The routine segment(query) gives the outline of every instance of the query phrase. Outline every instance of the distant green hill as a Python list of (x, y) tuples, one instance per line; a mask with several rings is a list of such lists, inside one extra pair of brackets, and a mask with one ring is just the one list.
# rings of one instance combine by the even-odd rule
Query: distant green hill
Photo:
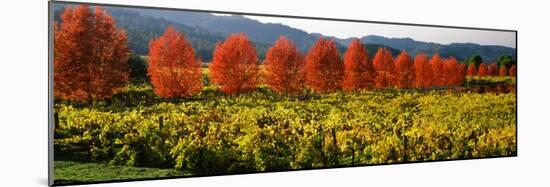
[(253, 41), (261, 43), (272, 44), (282, 35), (294, 41), (297, 46), (302, 52), (306, 52), (309, 48), (318, 38), (318, 36), (310, 34), (304, 31), (281, 24), (275, 23), (262, 23), (256, 20), (250, 19), (240, 15), (224, 16), (218, 16), (208, 13), (200, 12), (178, 11), (170, 11), (154, 9), (136, 9), (137, 12), (143, 15), (166, 19), (175, 22), (192, 26), (198, 26), (209, 30), (212, 32), (220, 33), (225, 35), (233, 33), (245, 32)]
[[(222, 42), (226, 37), (218, 33), (213, 33), (201, 27), (195, 27), (173, 22), (160, 18), (156, 18), (149, 16), (144, 16), (136, 12), (131, 8), (108, 7), (104, 7), (106, 11), (112, 15), (116, 22), (117, 26), (124, 29), (128, 36), (128, 40), (129, 48), (134, 52), (141, 55), (147, 55), (149, 41), (154, 38), (161, 36), (168, 26), (172, 26), (177, 30), (184, 33), (186, 37), (191, 43), (194, 48), (197, 55), (204, 61), (211, 61), (213, 51), (217, 42)], [(60, 15), (66, 6), (66, 5), (55, 4), (54, 11), (55, 21), (61, 22)], [(263, 58), (268, 47), (268, 45), (260, 43), (255, 43), (259, 57)]]
[[(179, 11), (170, 11), (154, 9), (141, 9), (136, 11), (141, 14), (166, 19), (171, 21), (193, 26), (199, 26), (208, 30), (224, 34), (240, 32), (244, 32), (254, 41), (269, 44), (273, 43), (280, 35), (284, 35), (293, 40), (301, 51), (305, 52), (321, 35), (317, 33), (308, 33), (302, 30), (290, 27), (286, 25), (275, 23), (263, 23), (240, 15), (222, 16), (201, 12)], [(461, 61), (473, 55), (478, 54), (486, 61), (494, 61), (501, 55), (510, 55), (516, 60), (515, 49), (510, 47), (487, 45), (482, 45), (470, 43), (458, 43), (446, 45), (430, 42), (417, 41), (410, 38), (389, 38), (381, 36), (369, 35), (360, 38), (363, 43), (371, 45), (376, 44), (387, 46), (399, 50), (406, 50), (409, 54), (414, 55), (421, 52), (430, 55), (437, 53), (444, 57), (453, 56)], [(336, 41), (339, 48), (347, 46), (351, 40), (351, 38), (342, 39), (328, 36)]]
[(511, 55), (515, 61), (516, 58), (515, 49), (509, 47), (489, 45), (481, 45), (473, 43), (454, 43), (447, 45), (429, 42), (416, 41), (410, 38), (389, 38), (380, 36), (370, 35), (361, 38), (361, 41), (366, 44), (382, 44), (401, 50), (405, 50), (412, 55), (415, 55), (419, 53), (424, 53), (428, 55), (432, 55), (436, 53), (440, 54), (443, 57), (448, 57), (452, 56), (460, 60), (464, 60), (473, 55), (478, 54), (486, 61), (495, 61), (500, 55)]
[[(120, 7), (104, 7), (115, 19), (118, 27), (124, 28), (128, 36), (130, 49), (139, 55), (148, 55), (148, 44), (151, 39), (162, 35), (169, 24), (184, 33), (195, 49), (198, 56), (205, 61), (211, 61), (213, 51), (217, 42), (223, 41), (228, 34), (243, 32), (255, 43), (259, 59), (264, 59), (267, 49), (282, 35), (292, 39), (302, 52), (306, 53), (320, 36), (326, 37), (334, 40), (340, 53), (344, 53), (352, 38), (342, 39), (330, 36), (324, 36), (318, 33), (310, 33), (281, 24), (264, 23), (242, 16), (219, 16), (201, 12), (179, 11), (172, 11), (156, 9), (128, 8)], [(428, 42), (416, 41), (410, 38), (389, 38), (380, 36), (370, 35), (359, 38), (367, 47), (369, 56), (373, 56), (379, 47), (387, 47), (395, 57), (402, 50), (406, 50), (411, 56), (421, 52), (430, 55), (437, 53), (444, 57), (452, 56), (460, 60), (466, 59), (475, 54), (480, 54), (484, 61), (495, 61), (498, 56), (506, 54), (511, 56), (515, 60), (515, 49), (502, 46), (487, 46), (470, 43), (455, 43), (446, 45)], [(57, 3), (54, 9), (56, 20), (60, 22), (59, 15), (66, 5)]]

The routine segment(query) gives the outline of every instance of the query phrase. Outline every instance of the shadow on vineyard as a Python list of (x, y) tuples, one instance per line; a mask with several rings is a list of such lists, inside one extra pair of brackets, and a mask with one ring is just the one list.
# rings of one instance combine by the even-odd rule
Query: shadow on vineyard
[(470, 78), (466, 81), (464, 86), (464, 90), (476, 93), (515, 93), (517, 90), (516, 81), (514, 78), (498, 77), (491, 77), (481, 78), (475, 77), (477, 78)]
[[(110, 107), (110, 109), (138, 106), (150, 106), (161, 103), (175, 103), (197, 101), (202, 101), (213, 100), (221, 98), (229, 98), (234, 97), (225, 94), (215, 87), (209, 84), (208, 76), (204, 75), (203, 80), (205, 86), (201, 92), (193, 96), (182, 98), (167, 99), (155, 95), (152, 90), (151, 85), (144, 83), (134, 85), (130, 85), (119, 93), (112, 96), (112, 98), (104, 101), (86, 102), (76, 102), (56, 100), (55, 104), (67, 104), (76, 107), (88, 107), (92, 106), (101, 107)], [(373, 89), (379, 93), (384, 93), (388, 94), (401, 92), (408, 93), (420, 92), (425, 93), (433, 92), (448, 93), (516, 93), (516, 87), (515, 78), (505, 77), (491, 77), (477, 78), (467, 78), (463, 86), (443, 87), (437, 87), (425, 89), (414, 88), (406, 89)], [(259, 96), (270, 99), (274, 101), (287, 100), (298, 100), (302, 101), (319, 99), (322, 97), (309, 90), (305, 90), (302, 94), (294, 95), (280, 95), (273, 92), (268, 86), (261, 86), (251, 93), (243, 93), (246, 95)]]

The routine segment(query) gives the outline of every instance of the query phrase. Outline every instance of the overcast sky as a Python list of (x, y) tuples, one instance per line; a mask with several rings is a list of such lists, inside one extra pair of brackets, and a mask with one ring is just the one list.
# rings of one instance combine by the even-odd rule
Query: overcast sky
[(393, 38), (398, 38), (409, 37), (415, 40), (420, 41), (432, 42), (444, 44), (455, 43), (463, 43), (467, 42), (476, 43), (483, 45), (500, 45), (515, 48), (516, 44), (515, 32), (489, 31), (480, 30), (460, 29), (443, 28), (433, 27), (410, 26), (383, 24), (348, 22), (304, 19), (270, 17), (256, 16), (246, 16), (246, 17), (257, 20), (264, 23), (279, 23), (303, 30), (310, 33), (315, 32), (325, 35), (334, 36), (339, 38), (358, 37), (369, 35), (378, 35)]

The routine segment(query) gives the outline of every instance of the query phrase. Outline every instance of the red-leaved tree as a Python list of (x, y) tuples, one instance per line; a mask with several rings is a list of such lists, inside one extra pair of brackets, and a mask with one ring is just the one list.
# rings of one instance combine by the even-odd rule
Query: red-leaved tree
[(505, 65), (502, 65), (499, 70), (499, 75), (503, 77), (506, 76), (508, 71)]
[(461, 85), (463, 82), (465, 74), (465, 66), (461, 66), (458, 62), (454, 57), (449, 57), (451, 58), (445, 59), (443, 60), (444, 72), (444, 80), (445, 78), (444, 86), (454, 86)]
[(477, 74), (477, 69), (475, 63), (471, 63), (470, 65), (469, 63), (467, 74), (468, 72), (468, 76), (476, 76)]
[(398, 88), (409, 88), (413, 86), (415, 73), (413, 69), (413, 62), (409, 55), (403, 50), (397, 58), (396, 57), (395, 63), (394, 74), (395, 78), (394, 85)]
[(477, 75), (481, 77), (486, 76), (490, 75), (489, 74), (488, 70), (487, 65), (486, 65), (483, 63), (481, 63), (478, 68), (478, 72)]
[(509, 69), (509, 76), (516, 77), (517, 73), (517, 69), (516, 65), (512, 65)]
[(446, 81), (445, 74), (444, 66), (441, 57), (438, 55), (440, 54), (434, 54), (431, 58), (430, 60), (430, 64), (432, 68), (433, 73), (433, 77), (432, 86), (445, 86)]
[(371, 61), (368, 57), (367, 51), (365, 46), (357, 39), (353, 39), (344, 55), (344, 75), (343, 79), (342, 86), (344, 90), (355, 90), (372, 88), (374, 81), (375, 71)]
[(163, 36), (151, 40), (149, 44), (149, 49), (148, 74), (150, 77), (154, 93), (165, 98), (173, 98), (190, 96), (199, 92), (202, 88), (201, 71), (199, 62), (195, 59), (195, 53), (193, 48), (182, 33), (177, 32), (172, 26), (168, 27)]
[(373, 64), (376, 70), (375, 85), (376, 88), (384, 88), (392, 86), (392, 82), (394, 81), (393, 71), (394, 73), (394, 65), (393, 58), (390, 52), (384, 47), (385, 48), (379, 48), (373, 60)]
[(462, 63), (460, 63), (459, 68), (460, 73), (460, 77), (457, 80), (457, 84), (459, 85), (463, 85), (466, 80), (466, 78), (468, 75), (467, 69), (468, 69), (466, 64)]
[(239, 34), (232, 34), (222, 43), (218, 43), (214, 52), (213, 59), (209, 66), (212, 81), (220, 86), (220, 90), (225, 93), (230, 94), (240, 93), (256, 89), (258, 82), (259, 63), (256, 55), (256, 51), (253, 43), (249, 41), (245, 34), (241, 33)]
[(431, 86), (432, 84), (433, 72), (429, 63), (429, 59), (425, 55), (421, 53), (422, 54), (417, 54), (415, 58), (413, 68), (415, 73), (415, 77), (414, 86), (418, 88), (427, 88)]
[(335, 91), (341, 88), (341, 84), (343, 75), (343, 64), (340, 59), (338, 51), (335, 44), (333, 40), (323, 39), (325, 38), (320, 37), (314, 45), (310, 49), (306, 57), (305, 72), (305, 80), (306, 86), (315, 92), (319, 93)]
[(79, 101), (101, 100), (110, 98), (123, 87), (127, 85), (130, 70), (127, 62), (129, 55), (129, 50), (127, 46), (127, 36), (123, 30), (116, 28), (115, 20), (98, 5), (93, 11), (88, 6), (82, 5), (75, 8), (68, 6), (61, 15), (61, 23), (55, 23), (54, 30), (54, 96), (58, 98)]
[(303, 81), (304, 79), (302, 70), (305, 63), (304, 59), (295, 45), (292, 41), (283, 36), (281, 36), (267, 52), (264, 64), (265, 76), (265, 81), (270, 88), (276, 92), (293, 94), (298, 93), (303, 90)]
[(498, 74), (498, 67), (496, 63), (491, 63), (488, 67), (488, 75), (491, 76), (497, 76)]

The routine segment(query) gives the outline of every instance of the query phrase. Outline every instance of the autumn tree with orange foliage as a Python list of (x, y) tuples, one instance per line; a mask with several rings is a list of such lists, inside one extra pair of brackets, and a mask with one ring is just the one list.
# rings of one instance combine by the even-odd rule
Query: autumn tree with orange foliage
[(312, 90), (317, 93), (330, 92), (335, 91), (341, 88), (341, 83), (342, 81), (344, 68), (334, 41), (320, 37), (316, 42), (310, 49), (306, 57), (306, 63), (304, 68), (305, 76), (305, 80), (306, 86)]
[(415, 73), (413, 69), (413, 62), (409, 55), (405, 52), (407, 51), (402, 51), (395, 61), (394, 75), (395, 77), (394, 85), (398, 88), (409, 88), (413, 86)]
[(463, 64), (459, 64), (457, 60), (453, 57), (449, 57), (451, 58), (445, 59), (443, 60), (444, 72), (444, 76), (443, 76), (445, 80), (443, 85), (446, 86), (457, 86), (462, 84), (465, 79), (465, 65)]
[(486, 64), (481, 63), (479, 66), (477, 75), (480, 77), (487, 76), (489, 75), (488, 69)]
[(491, 63), (488, 67), (488, 75), (491, 76), (497, 76), (498, 74), (498, 67), (496, 63)]
[(243, 32), (238, 34), (233, 34), (227, 37), (223, 43), (218, 43), (213, 54), (213, 60), (209, 66), (212, 81), (220, 86), (221, 91), (228, 94), (233, 94), (240, 93), (256, 89), (258, 82), (259, 63), (256, 54), (255, 46), (247, 37)]
[(432, 86), (445, 86), (446, 82), (446, 77), (444, 67), (444, 65), (440, 56), (438, 55), (440, 54), (435, 54), (431, 57), (430, 62), (430, 64), (432, 68), (433, 73)]
[(509, 69), (509, 76), (516, 77), (517, 73), (517, 69), (516, 65), (512, 65)]
[(457, 81), (459, 85), (465, 84), (464, 83), (466, 80), (467, 75), (468, 77), (468, 73), (467, 71), (468, 69), (466, 64), (462, 63), (460, 63), (459, 66), (460, 76)]
[(432, 82), (433, 72), (429, 63), (429, 59), (423, 54), (417, 54), (414, 61), (413, 67), (415, 74), (414, 86), (417, 88), (427, 88), (431, 86)]
[(295, 94), (302, 91), (304, 78), (302, 70), (305, 63), (304, 59), (295, 45), (292, 41), (283, 36), (281, 36), (267, 52), (264, 64), (265, 76), (265, 82), (271, 89), (278, 93)]
[(503, 77), (507, 75), (508, 69), (507, 71), (506, 65), (505, 67), (504, 65), (500, 67), (499, 71), (499, 75)]
[(475, 63), (471, 63), (471, 65), (470, 63), (468, 67), (467, 74), (469, 76), (476, 76), (477, 74), (477, 69)]
[(344, 55), (344, 75), (342, 84), (342, 88), (349, 91), (356, 90), (372, 88), (374, 81), (375, 72), (372, 63), (368, 58), (366, 47), (357, 39), (353, 39)]
[(97, 6), (92, 11), (89, 6), (82, 5), (75, 8), (70, 6), (65, 9), (61, 16), (61, 23), (55, 23), (54, 30), (54, 97), (77, 101), (87, 101), (109, 99), (121, 88), (127, 85), (129, 76), (129, 66), (127, 62), (129, 55), (129, 50), (127, 46), (127, 36), (123, 30), (116, 28), (115, 20), (106, 12), (101, 7)]
[(148, 74), (150, 77), (154, 93), (164, 98), (174, 98), (191, 96), (201, 91), (202, 85), (200, 63), (196, 60), (194, 50), (183, 34), (177, 31), (173, 27), (169, 26), (166, 30), (163, 36), (151, 40), (149, 44), (149, 57)]
[(384, 88), (392, 86), (392, 84), (394, 80), (393, 71), (394, 73), (394, 65), (393, 58), (390, 52), (385, 48), (379, 48), (373, 60), (373, 64), (376, 70), (375, 85), (376, 88)]

